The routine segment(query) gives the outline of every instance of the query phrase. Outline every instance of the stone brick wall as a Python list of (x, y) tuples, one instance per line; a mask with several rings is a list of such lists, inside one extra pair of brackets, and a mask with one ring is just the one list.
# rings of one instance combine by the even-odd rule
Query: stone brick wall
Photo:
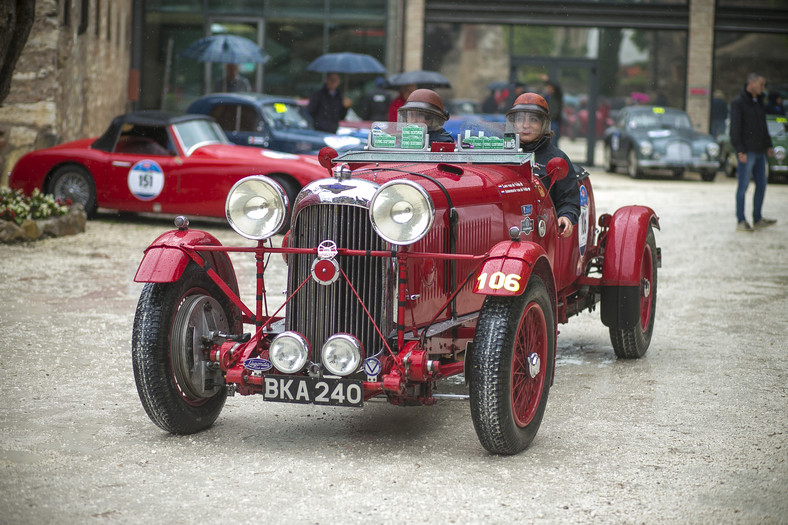
[[(0, 186), (7, 184), (8, 174), (17, 160), (26, 152), (81, 138), (98, 135), (103, 132), (113, 116), (126, 112), (129, 63), (130, 57), (131, 0), (38, 0), (36, 4), (36, 18), (24, 50), (16, 66), (9, 95), (0, 107)], [(80, 10), (87, 6), (86, 17)], [(68, 17), (65, 11), (70, 6)]]

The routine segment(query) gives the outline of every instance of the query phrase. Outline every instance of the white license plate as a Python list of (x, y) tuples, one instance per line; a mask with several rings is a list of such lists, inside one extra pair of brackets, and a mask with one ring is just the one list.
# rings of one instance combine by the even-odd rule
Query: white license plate
[(363, 382), (359, 380), (303, 377), (299, 376), (263, 375), (263, 398), (268, 401), (353, 407), (361, 407), (363, 403)]

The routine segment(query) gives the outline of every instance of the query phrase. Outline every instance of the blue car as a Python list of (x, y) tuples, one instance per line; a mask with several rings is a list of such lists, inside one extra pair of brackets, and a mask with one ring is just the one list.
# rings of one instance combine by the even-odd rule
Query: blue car
[(363, 149), (367, 141), (351, 135), (333, 134), (315, 130), (311, 118), (303, 107), (292, 98), (252, 93), (215, 93), (197, 99), (187, 108), (187, 112), (212, 116), (224, 130), (230, 141), (239, 145), (260, 147), (287, 153), (302, 154), (316, 154), (323, 146), (330, 146), (340, 153)]

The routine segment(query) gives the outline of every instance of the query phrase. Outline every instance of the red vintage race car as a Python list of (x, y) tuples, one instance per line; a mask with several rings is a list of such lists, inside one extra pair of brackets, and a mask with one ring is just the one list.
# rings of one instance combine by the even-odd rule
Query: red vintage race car
[[(565, 162), (542, 180), (545, 166), (536, 165), (531, 154), (520, 152), (516, 135), (465, 137), (462, 144), (427, 144), (424, 126), (373, 123), (368, 150), (348, 153), (321, 152), (321, 161), (334, 177), (305, 185), (293, 204), (276, 181), (261, 175), (240, 180), (226, 196), (227, 221), (241, 236), (258, 241), (255, 247), (228, 247), (206, 232), (190, 229), (186, 218), (176, 218), (176, 229), (163, 234), (147, 248), (134, 280), (145, 284), (134, 321), (132, 349), (135, 378), (142, 405), (155, 424), (172, 433), (193, 433), (211, 426), (230, 394), (260, 394), (267, 401), (359, 407), (373, 397), (382, 396), (395, 405), (429, 405), (446, 396), (439, 391), (442, 379), (464, 373), (473, 422), (482, 445), (492, 453), (515, 454), (530, 445), (541, 423), (555, 369), (557, 324), (601, 302), (601, 320), (609, 329), (615, 355), (624, 358), (640, 358), (649, 346), (654, 321), (660, 252), (655, 243), (656, 214), (645, 206), (627, 206), (597, 218), (588, 174), (572, 174), (580, 188), (581, 217), (572, 237), (559, 237), (548, 186), (567, 173)], [(282, 254), (287, 264), (287, 291), (282, 309), (267, 311), (265, 272), (271, 254)], [(228, 253), (245, 252), (257, 260), (256, 305), (246, 306), (239, 297), (238, 282)], [(279, 247), (270, 242), (285, 220), (292, 205), (292, 227)]]
[(234, 183), (250, 175), (265, 174), (278, 182), (293, 199), (302, 186), (327, 175), (314, 156), (296, 155), (231, 144), (223, 131), (213, 119), (204, 115), (177, 115), (161, 112), (141, 111), (116, 117), (102, 136), (75, 141), (28, 153), (17, 162), (10, 176), (9, 187), (30, 193), (37, 188), (58, 198), (82, 204), (90, 217), (98, 207), (130, 212), (180, 213), (208, 217), (224, 217), (225, 197)]

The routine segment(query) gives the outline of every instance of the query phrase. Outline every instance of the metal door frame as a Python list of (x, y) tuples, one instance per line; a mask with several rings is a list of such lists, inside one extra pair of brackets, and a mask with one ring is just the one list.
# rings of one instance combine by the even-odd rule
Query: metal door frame
[[(257, 41), (258, 46), (263, 50), (265, 29), (265, 17), (224, 16), (218, 15), (217, 16), (207, 17), (204, 26), (204, 36), (212, 36), (211, 29), (212, 24), (225, 22), (242, 23), (252, 25), (256, 25)], [(204, 63), (204, 78), (206, 94), (212, 92), (211, 73), (210, 63)], [(263, 72), (264, 64), (256, 64), (255, 86), (259, 87), (259, 92), (263, 92), (264, 88), (263, 83)]]

